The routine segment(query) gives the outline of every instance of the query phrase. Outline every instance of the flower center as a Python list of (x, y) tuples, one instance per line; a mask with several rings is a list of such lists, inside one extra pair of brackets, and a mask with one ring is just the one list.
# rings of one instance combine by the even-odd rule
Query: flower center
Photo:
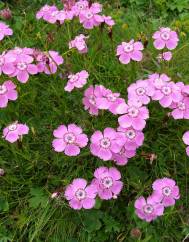
[(126, 134), (127, 138), (132, 139), (134, 139), (136, 137), (136, 133), (135, 130), (131, 129), (129, 130), (127, 130), (125, 134)]
[(90, 12), (89, 11), (86, 15), (87, 20), (88, 19), (91, 19), (93, 16), (94, 15)]
[(76, 140), (76, 136), (72, 133), (66, 133), (64, 136), (64, 138), (65, 142), (69, 144), (73, 144)]
[(133, 117), (137, 117), (139, 113), (139, 110), (136, 108), (134, 107), (132, 107), (128, 109), (128, 112), (129, 116)]
[(95, 97), (94, 95), (90, 95), (89, 100), (89, 102), (93, 105), (95, 105), (96, 104)]
[(4, 63), (4, 58), (2, 57), (0, 57), (0, 65), (1, 67)]
[(161, 33), (161, 38), (166, 41), (169, 40), (170, 36), (170, 34), (169, 33), (165, 31), (166, 32)]
[(84, 9), (84, 5), (82, 3), (78, 3), (77, 6), (79, 10), (83, 10)]
[(5, 94), (7, 91), (7, 89), (5, 85), (0, 85), (0, 95)]
[(166, 86), (162, 87), (162, 90), (163, 94), (167, 95), (171, 94), (171, 88), (169, 86)]
[(27, 64), (24, 62), (21, 62), (17, 63), (17, 68), (22, 71), (26, 69), (27, 68)]
[(73, 83), (77, 81), (78, 80), (78, 76), (76, 75), (72, 75), (70, 79), (68, 80), (72, 83)]
[(103, 138), (102, 140), (101, 138), (100, 145), (101, 147), (107, 149), (111, 146), (111, 143), (109, 138)]
[(8, 126), (9, 131), (15, 131), (17, 128), (17, 124), (15, 123)]
[(76, 198), (79, 200), (81, 200), (85, 199), (87, 195), (85, 190), (83, 189), (78, 189), (75, 193)]
[(164, 187), (162, 190), (163, 195), (168, 196), (172, 195), (171, 194), (171, 190), (170, 187)]
[(104, 177), (102, 180), (102, 184), (105, 188), (109, 188), (112, 187), (113, 183), (113, 179), (110, 177)]
[(186, 108), (186, 106), (184, 102), (180, 102), (177, 104), (178, 108), (178, 109), (183, 110), (187, 109)]
[(108, 94), (107, 97), (108, 101), (113, 102), (115, 102), (117, 98), (116, 96), (112, 94)]
[(126, 44), (124, 47), (124, 51), (128, 53), (133, 51), (134, 49), (134, 48), (133, 44)]
[(149, 214), (151, 214), (154, 210), (153, 206), (149, 204), (146, 204), (143, 208), (144, 213)]
[(143, 87), (140, 87), (136, 89), (136, 91), (137, 95), (142, 96), (140, 95), (144, 95), (146, 91)]

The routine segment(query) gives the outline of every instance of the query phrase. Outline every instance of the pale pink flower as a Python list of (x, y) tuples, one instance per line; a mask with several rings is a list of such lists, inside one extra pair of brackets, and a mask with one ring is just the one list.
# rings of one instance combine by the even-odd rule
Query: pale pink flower
[[(3, 52), (0, 56), (0, 75), (1, 75), (3, 71), (4, 74), (8, 74), (6, 73), (10, 68), (11, 72), (13, 68), (14, 70), (14, 63), (16, 60), (16, 56), (15, 56), (8, 52), (6, 53), (7, 52)], [(10, 71), (7, 72), (10, 73)]]
[(149, 83), (157, 89), (161, 89), (162, 86), (171, 81), (171, 78), (167, 76), (167, 75), (163, 73), (164, 74), (152, 73), (154, 74), (150, 74), (148, 78), (149, 78)]
[(58, 10), (56, 6), (52, 5), (52, 6), (46, 4), (46, 5), (43, 6), (36, 14), (36, 18), (39, 19), (43, 18), (44, 20), (48, 21), (49, 19), (50, 14), (53, 12)]
[(64, 196), (69, 202), (70, 207), (76, 210), (80, 210), (82, 208), (86, 209), (90, 209), (94, 207), (95, 205), (95, 199), (97, 194), (97, 190), (96, 186), (92, 185), (88, 185), (87, 187), (87, 182), (86, 180), (81, 178), (76, 178), (78, 179), (74, 179), (71, 184), (67, 186)]
[(0, 108), (5, 108), (7, 105), (9, 100), (14, 101), (17, 99), (18, 95), (18, 94), (16, 90), (16, 86), (13, 82), (9, 80), (10, 81), (5, 81), (4, 83), (0, 85)]
[(178, 200), (180, 197), (179, 191), (179, 187), (177, 186), (175, 181), (173, 179), (167, 178), (163, 178), (161, 179), (157, 179), (152, 185), (153, 190), (153, 194), (152, 195), (155, 199), (160, 200), (164, 207), (167, 207), (175, 205), (175, 200)]
[(80, 23), (84, 25), (82, 26), (86, 29), (91, 29), (95, 27), (95, 26), (99, 26), (100, 24), (104, 22), (104, 18), (100, 15), (97, 13), (100, 13), (102, 10), (102, 5), (98, 3), (93, 3), (90, 8), (88, 8), (80, 12), (79, 17)]
[(159, 54), (157, 58), (159, 62), (162, 61), (170, 61), (172, 58), (172, 54), (169, 50), (168, 52), (164, 52), (161, 54)]
[(171, 113), (171, 114), (174, 119), (189, 119), (189, 97), (183, 97), (183, 99), (177, 103), (172, 104), (170, 107), (170, 108), (174, 110)]
[(13, 31), (9, 26), (2, 22), (0, 22), (0, 42), (3, 38), (4, 39), (5, 36), (9, 36), (13, 35)]
[(88, 72), (84, 70), (82, 70), (82, 71), (75, 74), (72, 74), (68, 76), (69, 79), (66, 86), (65, 86), (64, 90), (70, 92), (75, 88), (81, 88), (87, 83), (87, 79), (89, 76)]
[(130, 42), (122, 42), (119, 46), (118, 44), (117, 50), (117, 54), (115, 55), (119, 56), (119, 61), (123, 64), (127, 64), (132, 60), (137, 61), (137, 62), (141, 61), (143, 56), (142, 52), (141, 52), (144, 48), (142, 43), (137, 41), (138, 42), (134, 42), (133, 38)]
[(28, 134), (29, 130), (29, 127), (25, 124), (21, 124), (16, 121), (16, 122), (13, 123), (7, 126), (7, 127), (3, 129), (3, 135), (2, 137), (9, 142), (12, 143), (16, 142), (19, 139), (23, 137), (21, 136)]
[(69, 43), (69, 49), (74, 48), (76, 48), (81, 54), (89, 52), (88, 51), (88, 49), (85, 39), (89, 38), (87, 37), (82, 34), (79, 35), (74, 38), (76, 39), (71, 40)]
[(105, 15), (101, 16), (104, 18), (105, 25), (106, 24), (111, 27), (114, 25), (115, 25), (115, 21), (113, 20), (111, 16), (106, 16)]
[(100, 158), (105, 161), (110, 160), (112, 160), (112, 154), (115, 153), (119, 153), (125, 142), (124, 134), (122, 134), (117, 132), (112, 128), (105, 128), (103, 133), (100, 131), (95, 131), (91, 137), (90, 142), (91, 140), (90, 149), (91, 153), (96, 156)]
[(159, 216), (162, 216), (164, 211), (164, 206), (158, 201), (160, 200), (156, 201), (158, 200), (152, 196), (149, 196), (146, 201), (145, 198), (142, 196), (136, 200), (134, 205), (135, 207), (135, 212), (139, 218), (148, 222), (150, 222), (154, 220)]
[(183, 136), (182, 138), (184, 143), (187, 145), (186, 152), (187, 156), (189, 156), (189, 131), (186, 131)]
[(71, 156), (77, 156), (80, 152), (80, 148), (84, 148), (87, 145), (88, 141), (87, 135), (83, 133), (82, 129), (78, 126), (74, 124), (69, 124), (67, 128), (65, 125), (61, 125), (55, 130), (54, 130), (53, 134), (55, 138), (52, 143), (52, 145), (55, 151), (58, 152), (64, 152), (66, 155)]
[(167, 28), (161, 27), (160, 29), (153, 34), (154, 43), (153, 43), (155, 48), (160, 50), (166, 47), (171, 50), (176, 48), (177, 45), (179, 40), (178, 37), (177, 33), (169, 28)]
[(126, 148), (127, 146), (126, 145), (122, 147), (119, 153), (113, 153), (112, 156), (112, 160), (114, 160), (116, 164), (116, 165), (123, 166), (127, 164), (129, 159), (135, 156), (136, 154), (136, 150), (127, 150)]
[(73, 11), (75, 16), (79, 16), (79, 14), (83, 11), (87, 10), (89, 6), (89, 2), (84, 0), (80, 0), (79, 2), (78, 0), (72, 8), (72, 12)]
[(92, 184), (93, 184), (97, 187), (98, 195), (101, 199), (105, 200), (109, 200), (113, 198), (117, 198), (123, 187), (123, 183), (124, 182), (120, 181), (121, 177), (121, 175), (117, 168), (111, 167), (112, 168), (104, 167), (100, 167), (95, 170), (94, 175), (95, 178), (92, 180)]

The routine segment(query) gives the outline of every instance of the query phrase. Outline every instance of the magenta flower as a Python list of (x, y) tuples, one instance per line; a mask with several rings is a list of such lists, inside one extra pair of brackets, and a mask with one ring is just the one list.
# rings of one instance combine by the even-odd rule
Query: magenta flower
[(74, 179), (71, 184), (67, 186), (64, 196), (69, 202), (70, 207), (76, 210), (80, 210), (82, 208), (86, 209), (90, 209), (94, 207), (95, 205), (95, 200), (97, 192), (97, 190), (96, 186), (92, 185), (88, 185), (87, 187), (87, 182), (86, 180), (81, 178), (76, 178), (78, 179)]
[(105, 167), (100, 167), (95, 170), (94, 175), (95, 178), (93, 179), (92, 184), (93, 184), (97, 187), (98, 195), (101, 199), (105, 200), (109, 200), (113, 198), (117, 198), (123, 187), (123, 183), (124, 182), (120, 181), (121, 177), (121, 175), (119, 171), (115, 168), (113, 167), (109, 168)]
[(0, 22), (0, 42), (3, 38), (4, 39), (5, 36), (9, 36), (13, 35), (13, 31), (9, 26), (2, 22)]
[(177, 33), (169, 28), (167, 28), (161, 27), (160, 29), (153, 34), (153, 39), (155, 40), (153, 44), (156, 49), (160, 50), (166, 47), (171, 50), (176, 48), (177, 45), (179, 40), (178, 37)]
[(9, 142), (12, 143), (16, 142), (19, 139), (23, 137), (21, 136), (28, 134), (29, 130), (29, 127), (25, 124), (21, 124), (16, 121), (16, 122), (13, 123), (7, 126), (7, 127), (3, 129), (3, 135), (2, 137)]
[(164, 84), (163, 84), (160, 89), (157, 89), (152, 97), (152, 100), (159, 100), (160, 105), (166, 108), (172, 106), (170, 105), (176, 102), (176, 103), (181, 101), (183, 97), (181, 93), (181, 89), (173, 82), (168, 82)]
[(110, 160), (112, 160), (112, 154), (115, 153), (119, 153), (125, 142), (124, 134), (119, 133), (117, 132), (112, 128), (105, 128), (104, 132), (103, 133), (100, 131), (95, 131), (91, 137), (91, 143), (90, 148), (91, 152), (93, 155), (98, 157), (105, 161)]
[(128, 128), (132, 126), (135, 130), (141, 130), (145, 128), (146, 122), (145, 120), (149, 118), (149, 112), (147, 108), (146, 107), (135, 104), (132, 104), (132, 102), (129, 102), (128, 106), (125, 102), (125, 104), (120, 104), (117, 109), (117, 112), (120, 114), (125, 114), (118, 118), (119, 125), (123, 128)]
[(16, 89), (16, 85), (11, 81), (6, 81), (1, 85), (0, 86), (0, 108), (5, 108), (7, 105), (9, 100), (15, 101), (17, 99), (18, 95)]
[(142, 131), (136, 130), (131, 127), (125, 128), (119, 127), (118, 126), (117, 131), (123, 133), (125, 136), (125, 145), (124, 145), (126, 149), (130, 151), (131, 150), (135, 150), (139, 147), (142, 146), (142, 145), (144, 141), (144, 135)]
[(155, 90), (153, 86), (148, 80), (139, 80), (129, 86), (127, 90), (128, 92), (128, 98), (132, 100), (137, 100), (141, 102), (141, 104), (145, 104), (145, 105), (149, 103), (150, 101), (150, 97), (154, 95)]
[(123, 64), (127, 64), (132, 60), (136, 61), (138, 62), (142, 60), (143, 55), (141, 51), (142, 50), (144, 49), (143, 44), (140, 42), (134, 42), (133, 38), (130, 42), (122, 42), (120, 46), (119, 44), (117, 48), (117, 54), (115, 55), (119, 56), (119, 61)]
[(87, 135), (84, 134), (81, 128), (74, 124), (69, 124), (67, 128), (65, 125), (61, 125), (55, 130), (54, 130), (53, 134), (55, 138), (52, 143), (52, 145), (55, 151), (58, 152), (64, 152), (66, 155), (71, 156), (77, 156), (80, 152), (80, 148), (84, 148), (87, 145), (88, 141)]
[(126, 145), (122, 147), (119, 153), (113, 153), (112, 156), (112, 160), (114, 160), (116, 164), (116, 165), (123, 166), (127, 164), (129, 159), (135, 156), (136, 154), (136, 150), (129, 150), (125, 149), (128, 147)]
[(135, 212), (139, 218), (148, 222), (150, 222), (154, 220), (159, 216), (162, 216), (164, 211), (164, 207), (159, 201), (159, 200), (157, 201), (155, 197), (151, 196), (148, 197), (146, 201), (143, 195), (136, 200), (134, 205), (136, 210), (135, 211)]
[(84, 70), (75, 74), (72, 74), (68, 76), (69, 79), (66, 86), (65, 86), (64, 90), (70, 92), (75, 88), (81, 88), (87, 83), (87, 79), (89, 76), (88, 72)]
[(104, 18), (100, 15), (97, 13), (100, 13), (102, 10), (102, 5), (98, 3), (93, 3), (90, 8), (88, 8), (80, 12), (79, 17), (80, 23), (84, 25), (82, 26), (86, 29), (91, 29), (95, 27), (95, 26), (99, 26), (100, 24), (104, 22)]
[(85, 40), (85, 39), (89, 38), (87, 37), (82, 34), (79, 35), (74, 38), (76, 39), (71, 40), (69, 43), (69, 49), (74, 48), (76, 48), (81, 54), (86, 53), (88, 52), (88, 48), (86, 43)]
[(162, 89), (160, 88), (171, 80), (170, 77), (169, 77), (165, 74), (161, 74), (156, 73), (149, 75), (149, 83), (157, 89)]
[(105, 15), (101, 16), (104, 18), (105, 25), (106, 24), (111, 27), (114, 25), (115, 25), (115, 21), (113, 20), (111, 16), (106, 16)]
[(167, 178), (163, 178), (161, 179), (157, 179), (152, 185), (152, 187), (154, 191), (152, 196), (156, 199), (159, 199), (165, 208), (166, 207), (172, 206), (175, 204), (175, 200), (178, 200), (180, 197), (179, 191), (179, 187), (178, 187), (173, 179)]
[(172, 54), (169, 50), (168, 52), (164, 52), (161, 54), (159, 54), (157, 58), (159, 62), (162, 61), (170, 61), (172, 58)]
[(183, 142), (187, 145), (186, 152), (187, 156), (189, 156), (189, 131), (186, 131), (184, 134), (182, 140), (183, 138)]
[(188, 97), (184, 97), (180, 102), (176, 103), (173, 104), (173, 106), (172, 104), (170, 108), (174, 109), (173, 110), (171, 113), (172, 117), (175, 119), (189, 119), (189, 99)]
[(83, 101), (84, 107), (85, 110), (89, 110), (89, 113), (92, 115), (96, 115), (97, 117), (98, 113), (98, 109), (96, 105), (96, 102), (97, 98), (101, 98), (102, 97), (105, 90), (105, 89), (106, 88), (101, 85), (96, 85), (95, 87), (91, 86), (87, 89), (85, 90), (84, 95)]

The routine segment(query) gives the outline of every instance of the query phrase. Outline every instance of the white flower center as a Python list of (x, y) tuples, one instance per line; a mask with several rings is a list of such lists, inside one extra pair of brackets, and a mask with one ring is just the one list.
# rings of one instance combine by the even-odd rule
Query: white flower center
[(69, 80), (72, 84), (73, 83), (77, 81), (78, 79), (78, 75), (72, 75)]
[(134, 49), (134, 48), (133, 44), (125, 44), (124, 49), (124, 51), (128, 53), (133, 51)]
[(84, 5), (81, 3), (76, 3), (77, 7), (79, 10), (83, 10), (84, 9)]
[(101, 147), (107, 149), (111, 146), (111, 143), (109, 138), (103, 138), (102, 140), (101, 138), (100, 145)]
[(102, 184), (105, 188), (109, 188), (112, 187), (113, 183), (113, 179), (110, 177), (104, 177), (102, 180)]
[(162, 190), (163, 195), (168, 196), (170, 196), (172, 191), (171, 191), (170, 187), (166, 186), (168, 187), (164, 187)]
[(0, 85), (0, 95), (2, 95), (6, 93), (7, 91), (7, 89), (5, 85)]
[(140, 87), (136, 89), (136, 91), (137, 95), (141, 96), (145, 94), (146, 90), (142, 87)]
[(107, 97), (108, 101), (113, 102), (114, 102), (118, 99), (117, 98), (114, 94), (108, 94)]
[(27, 68), (27, 64), (24, 62), (21, 62), (17, 63), (17, 68), (22, 71), (26, 69)]
[(166, 41), (169, 40), (170, 36), (170, 33), (165, 31), (166, 32), (161, 33), (161, 38)]
[(64, 136), (64, 141), (69, 144), (73, 144), (76, 140), (76, 136), (72, 133), (66, 133)]
[(170, 95), (171, 93), (172, 92), (170, 87), (168, 86), (163, 86), (162, 89), (162, 93), (165, 95)]
[(136, 137), (136, 133), (135, 130), (131, 129), (130, 129), (125, 132), (125, 133), (127, 137), (128, 138), (132, 140), (133, 139)]
[(93, 105), (95, 105), (96, 104), (95, 97), (94, 95), (90, 95), (89, 100), (89, 102)]
[(87, 20), (88, 19), (91, 19), (93, 16), (94, 15), (90, 12), (89, 11), (86, 15)]
[(128, 112), (129, 116), (133, 117), (137, 117), (139, 113), (139, 110), (136, 108), (134, 107), (132, 107), (128, 109)]
[(182, 110), (182, 111), (186, 109), (186, 106), (184, 102), (179, 102), (177, 105), (178, 109)]
[(87, 195), (85, 190), (83, 189), (78, 189), (75, 193), (76, 198), (79, 200), (81, 200), (85, 199)]
[(8, 127), (9, 131), (15, 131), (17, 128), (17, 124), (14, 123), (14, 124), (9, 125)]
[(153, 206), (149, 204), (146, 204), (143, 208), (144, 213), (149, 214), (151, 214), (154, 210)]
[(2, 57), (0, 57), (0, 65), (1, 67), (4, 63), (4, 58)]

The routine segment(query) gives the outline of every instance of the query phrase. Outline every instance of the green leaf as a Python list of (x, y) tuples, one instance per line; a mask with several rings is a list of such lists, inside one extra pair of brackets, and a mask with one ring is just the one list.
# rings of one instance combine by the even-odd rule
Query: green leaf
[(91, 213), (86, 213), (83, 220), (84, 229), (89, 233), (91, 233), (91, 232), (99, 230), (101, 228), (102, 224), (100, 220), (101, 216), (102, 218), (102, 214), (101, 212), (97, 210), (98, 211), (91, 211)]
[(103, 216), (103, 221), (105, 225), (105, 232), (119, 232), (121, 228), (121, 226), (119, 222), (112, 217), (108, 215), (107, 214), (104, 218)]
[(3, 198), (0, 198), (0, 212), (5, 212), (9, 210), (9, 205), (7, 201)]
[(45, 207), (47, 204), (48, 200), (48, 196), (45, 194), (43, 189), (41, 188), (31, 188), (30, 192), (31, 196), (31, 198), (29, 200), (29, 207), (36, 208), (40, 206), (41, 207)]

